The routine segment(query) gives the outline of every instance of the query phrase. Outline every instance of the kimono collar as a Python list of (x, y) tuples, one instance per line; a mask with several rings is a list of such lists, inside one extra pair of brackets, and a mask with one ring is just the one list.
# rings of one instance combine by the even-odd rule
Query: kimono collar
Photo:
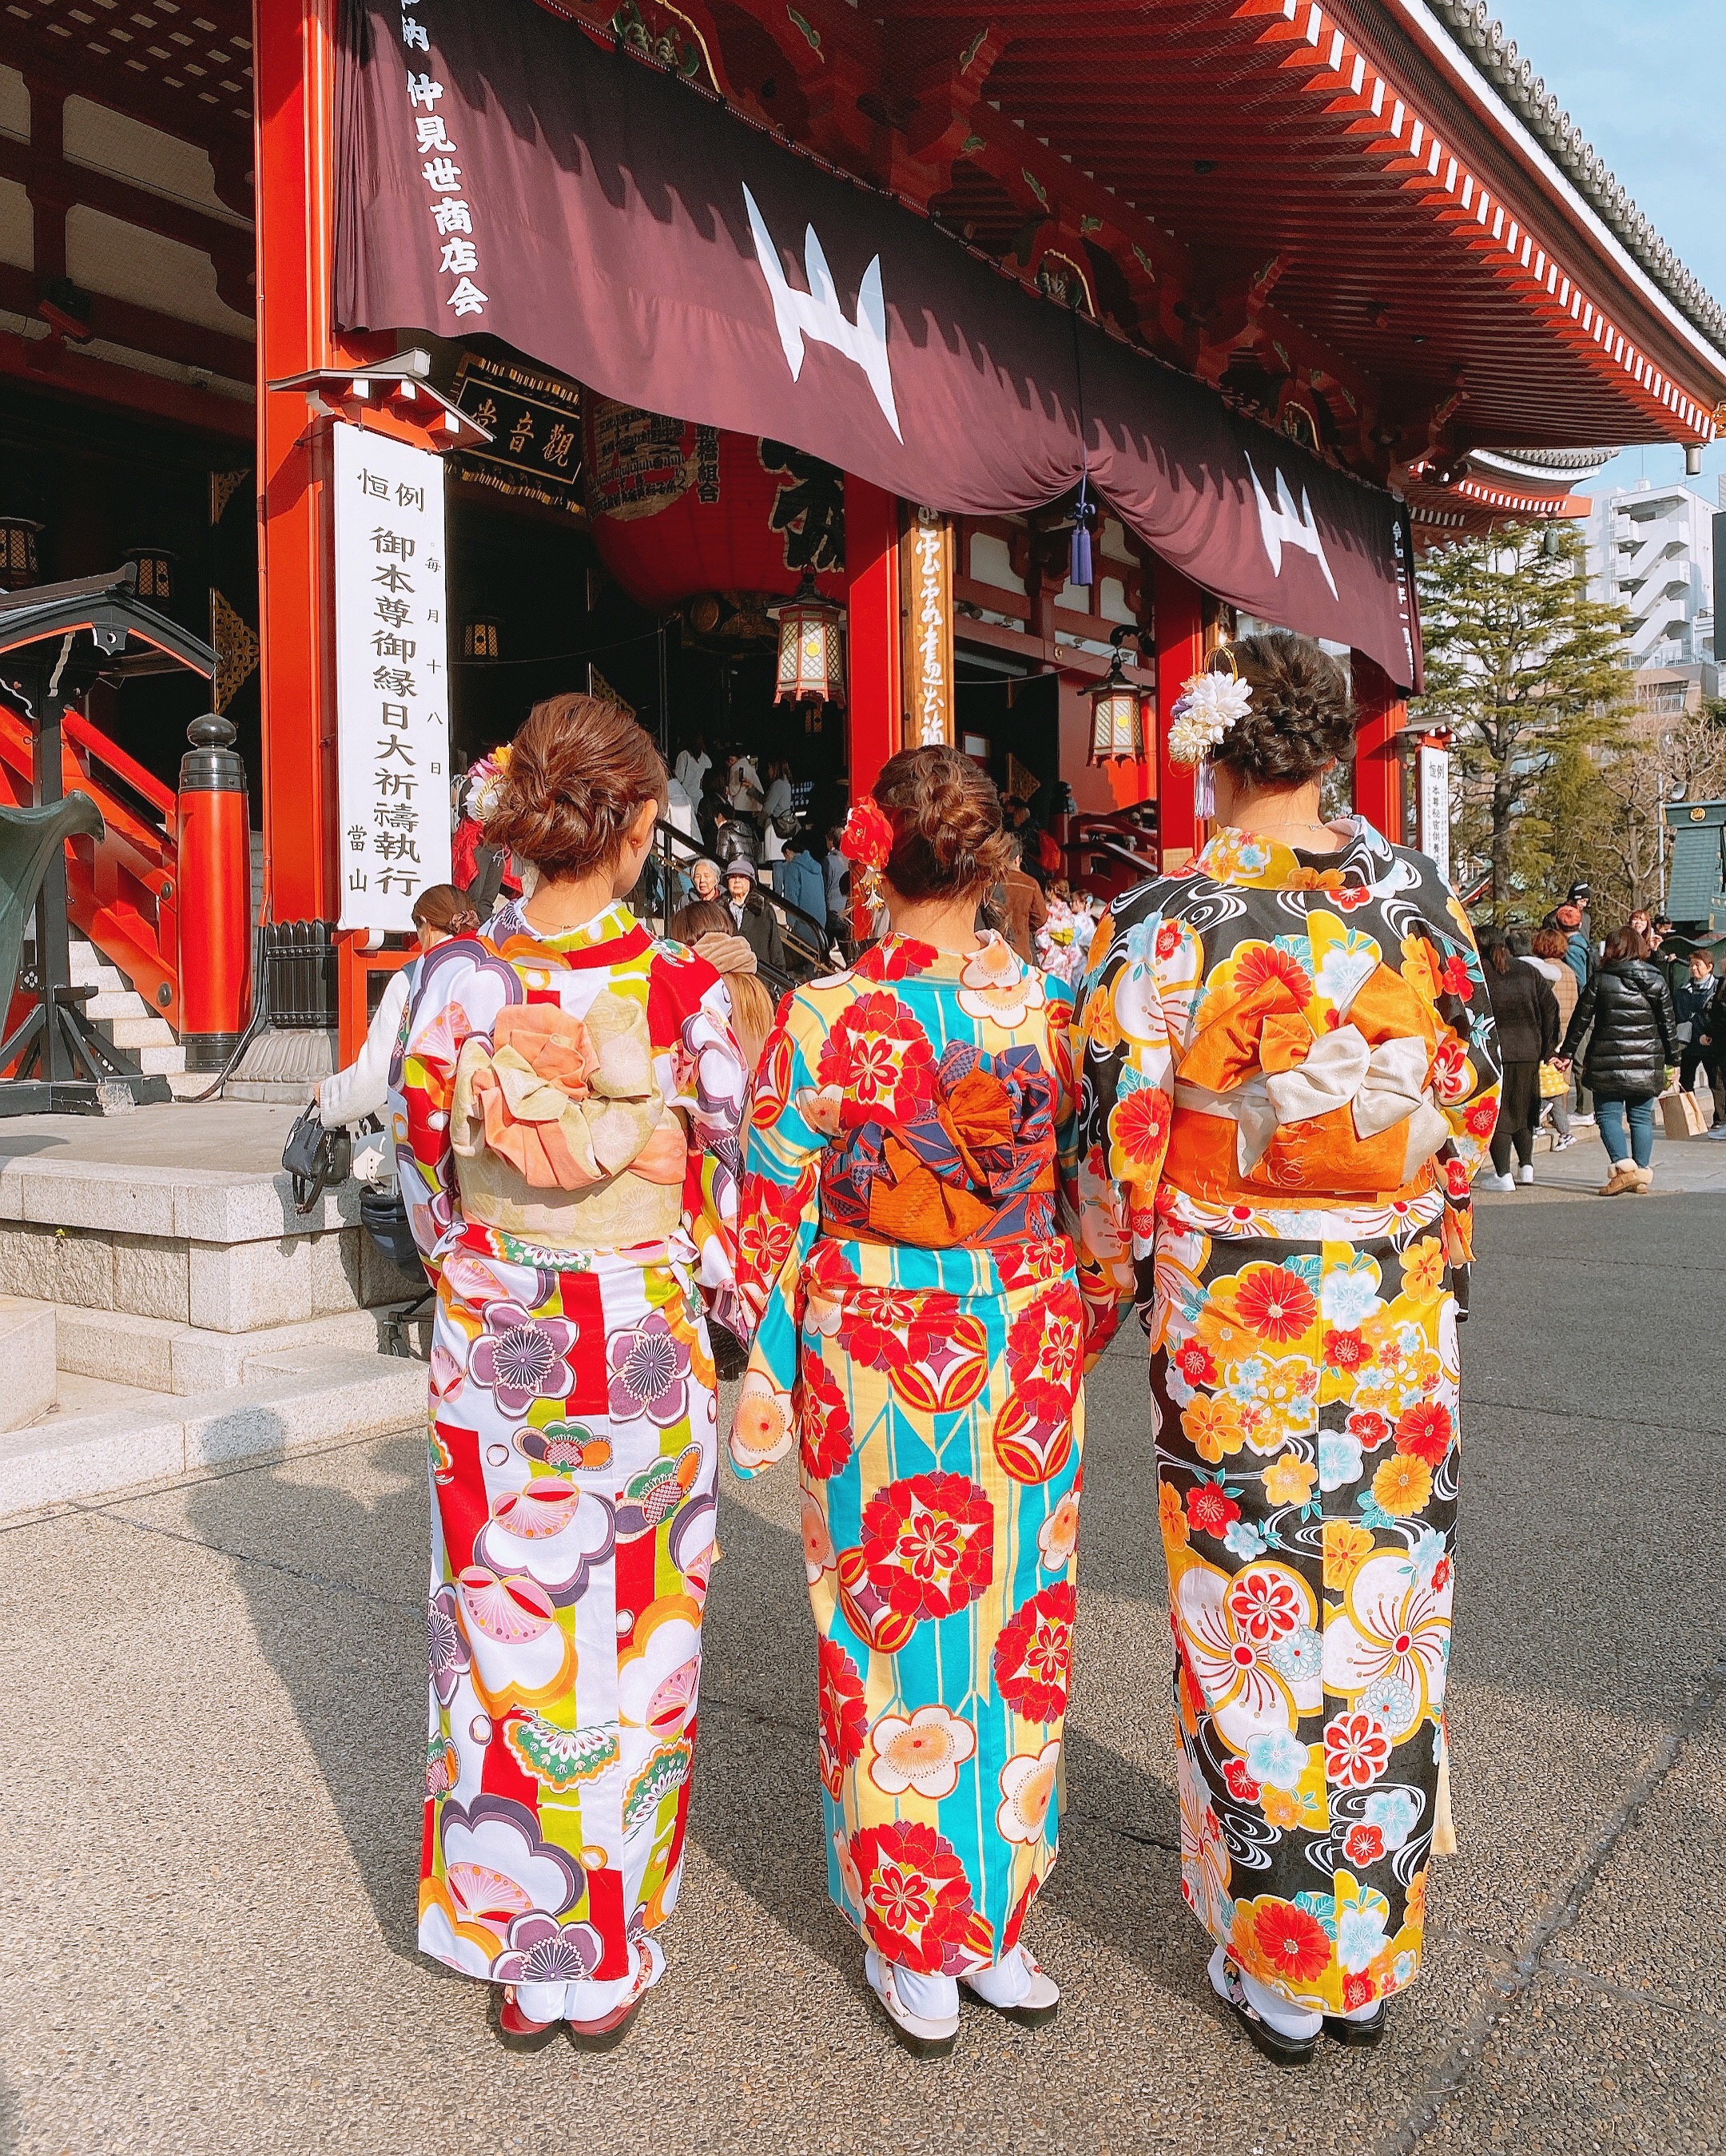
[(1392, 849), (1374, 827), (1361, 817), (1338, 819), (1337, 827), (1348, 834), (1339, 850), (1323, 854), (1291, 847), (1268, 837), (1225, 825), (1217, 829), (1191, 865), (1194, 870), (1220, 884), (1256, 888), (1338, 890), (1350, 883), (1375, 884), (1392, 860)]
[(967, 955), (945, 952), (917, 939), (890, 933), (864, 953), (851, 969), (855, 976), (880, 981), (892, 981), (918, 974), (963, 981), (967, 986), (982, 983), (993, 987), (1015, 987), (1026, 970), (1025, 963), (996, 931), (983, 931), (979, 936), (979, 950)]
[(647, 947), (652, 939), (623, 900), (614, 901), (588, 921), (551, 934), (539, 931), (527, 918), (523, 900), (512, 900), (495, 916), (484, 932), (488, 940), (499, 947), (524, 938), (578, 965), (583, 963), (582, 953), (594, 952), (595, 958), (586, 963), (612, 963)]

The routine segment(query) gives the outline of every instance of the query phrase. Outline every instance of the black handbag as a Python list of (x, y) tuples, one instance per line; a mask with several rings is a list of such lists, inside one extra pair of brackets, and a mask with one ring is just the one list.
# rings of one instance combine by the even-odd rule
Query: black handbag
[(411, 1278), (419, 1271), (421, 1259), (408, 1224), (405, 1204), (397, 1187), (366, 1186), (362, 1191), (360, 1204), (361, 1225), (398, 1270)]
[(346, 1127), (331, 1129), (324, 1127), (315, 1103), (307, 1106), (295, 1121), (283, 1149), (282, 1165), (290, 1176), (296, 1213), (309, 1214), (330, 1185), (347, 1179), (351, 1171), (352, 1142)]

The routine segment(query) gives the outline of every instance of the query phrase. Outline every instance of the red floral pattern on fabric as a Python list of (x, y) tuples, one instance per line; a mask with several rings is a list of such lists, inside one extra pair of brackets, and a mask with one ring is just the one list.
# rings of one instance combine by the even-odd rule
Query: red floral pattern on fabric
[(1266, 943), (1246, 947), (1236, 959), (1234, 985), (1238, 995), (1243, 998), (1256, 989), (1276, 984), (1283, 987), (1298, 1004), (1311, 1002), (1315, 992), (1310, 976), (1293, 955)]
[(889, 937), (864, 951), (851, 969), (854, 978), (876, 983), (896, 981), (926, 970), (937, 963), (939, 954), (933, 947), (914, 939)]
[(1435, 1469), (1441, 1464), (1450, 1450), (1454, 1434), (1452, 1418), (1449, 1409), (1441, 1403), (1430, 1402), (1405, 1409), (1398, 1418), (1394, 1432), (1396, 1450), (1415, 1455)]
[(1292, 1982), (1308, 1982), (1323, 1975), (1328, 1964), (1332, 1946), (1328, 1933), (1316, 1916), (1291, 1902), (1269, 1897), (1254, 1911), (1252, 1923), (1254, 1944), (1277, 1975)]
[(819, 1087), (840, 1086), (845, 1096), (841, 1111), (842, 1124), (872, 1120), (907, 1121), (934, 1094), (934, 1060), (929, 1039), (906, 1005), (884, 988), (860, 998), (839, 1015), (820, 1050), (817, 1079)]
[(1285, 1267), (1272, 1265), (1250, 1266), (1235, 1292), (1234, 1306), (1241, 1321), (1263, 1339), (1280, 1344), (1299, 1339), (1307, 1332), (1318, 1317), (1318, 1306), (1312, 1291), (1300, 1276)]
[(825, 1637), (819, 1641), (818, 1686), (819, 1740), (822, 1779), (830, 1793), (837, 1799), (841, 1791), (844, 1770), (862, 1755), (868, 1723), (862, 1678), (839, 1644)]
[(966, 1607), (980, 1596), (994, 1575), (994, 1511), (984, 1488), (961, 1474), (933, 1473), (890, 1482), (865, 1505), (861, 1516), (863, 1558), (870, 1583), (895, 1611), (917, 1618), (943, 1618)]
[(842, 1471), (853, 1455), (854, 1433), (845, 1394), (838, 1381), (824, 1360), (809, 1357), (802, 1365), (799, 1418), (800, 1455), (806, 1474), (814, 1480), (828, 1480)]
[(765, 1294), (794, 1249), (801, 1213), (815, 1185), (815, 1170), (806, 1169), (792, 1185), (783, 1185), (758, 1173), (746, 1173), (741, 1188), (738, 1239), (740, 1276), (746, 1293)]
[(950, 1843), (922, 1822), (896, 1820), (860, 1830), (851, 1840), (849, 1850), (860, 1883), (865, 1925), (876, 1948), (894, 1963), (920, 1974), (941, 1974), (949, 1949), (961, 1949), (972, 1918), (973, 1904), (963, 1861)]
[(1056, 1424), (1071, 1418), (1082, 1369), (1086, 1322), (1083, 1303), (1075, 1284), (1066, 1281), (1028, 1305), (1009, 1327), (1007, 1345), (1008, 1371), (1013, 1389), (1037, 1421)]
[(1020, 1608), (1001, 1629), (992, 1660), (998, 1689), (1004, 1701), (1027, 1721), (1050, 1723), (1065, 1714), (1071, 1675), (1073, 1628), (1076, 1612), (1076, 1594), (1071, 1582), (1060, 1581), (1038, 1593)]
[(1166, 1142), (1171, 1125), (1173, 1106), (1170, 1096), (1161, 1089), (1143, 1088), (1125, 1095), (1116, 1105), (1110, 1120), (1111, 1137), (1129, 1159), (1144, 1165), (1154, 1163)]
[(1220, 1483), (1203, 1483), (1194, 1489), (1188, 1501), (1188, 1519), (1192, 1528), (1219, 1539), (1240, 1517), (1240, 1506), (1229, 1496)]

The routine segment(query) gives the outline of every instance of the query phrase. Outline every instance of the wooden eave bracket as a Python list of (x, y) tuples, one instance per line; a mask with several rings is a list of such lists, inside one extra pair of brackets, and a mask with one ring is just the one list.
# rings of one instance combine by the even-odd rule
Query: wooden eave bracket
[(304, 391), (313, 417), (336, 417), (411, 439), (437, 452), (476, 448), (490, 443), (493, 436), (429, 383), (430, 357), (422, 348), (412, 348), (379, 362), (344, 368), (321, 368), (266, 383), (270, 392)]

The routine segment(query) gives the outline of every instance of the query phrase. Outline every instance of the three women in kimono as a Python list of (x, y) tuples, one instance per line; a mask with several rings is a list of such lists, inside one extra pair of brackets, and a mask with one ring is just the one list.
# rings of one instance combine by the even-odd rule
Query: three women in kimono
[(1083, 1449), (1082, 1375), (1135, 1299), (1148, 1302), (1162, 1527), (1171, 1584), (1184, 1894), (1214, 1941), (1211, 1982), (1263, 2050), (1302, 2060), (1320, 2030), (1369, 2042), (1418, 1965), (1442, 1735), (1456, 1486), (1456, 1285), (1468, 1255), (1467, 1182), (1492, 1123), (1491, 1027), (1466, 919), (1422, 858), (1317, 816), (1318, 777), (1353, 744), (1346, 682), (1314, 645), (1271, 637), (1235, 647), (1230, 680), (1189, 698), (1187, 732), (1213, 768), (1223, 827), (1193, 866), (1133, 891), (1097, 931), (1076, 1076), (1072, 993), (972, 924), (1005, 858), (998, 800), (976, 765), (941, 747), (896, 756), (848, 829), (853, 860), (877, 875), (891, 932), (850, 969), (788, 995), (756, 1072), (740, 1164), (744, 1078), (717, 976), (676, 945), (655, 945), (616, 901), (640, 870), (664, 775), (580, 699), (539, 708), (516, 746), (497, 839), (537, 867), (537, 885), (485, 933), (426, 960), (402, 1057), (398, 1148), (416, 1233), (440, 1284), (433, 1379), (433, 1688), (421, 1944), (503, 1987), (506, 2035), (540, 2041), (562, 2015), (588, 2041), (612, 2040), (661, 1965), (656, 1933), (675, 1902), (693, 1753), (700, 1623), (712, 1544), (713, 1386), (701, 1306), (755, 1340), (729, 1446), (745, 1476), (796, 1450), (818, 1665), (819, 1751), (830, 1894), (864, 1942), (866, 1975), (902, 2041), (938, 2052), (956, 2036), (961, 1990), (1027, 2024), (1047, 2020), (1060, 1997), (1021, 1937), (1057, 1851)]

